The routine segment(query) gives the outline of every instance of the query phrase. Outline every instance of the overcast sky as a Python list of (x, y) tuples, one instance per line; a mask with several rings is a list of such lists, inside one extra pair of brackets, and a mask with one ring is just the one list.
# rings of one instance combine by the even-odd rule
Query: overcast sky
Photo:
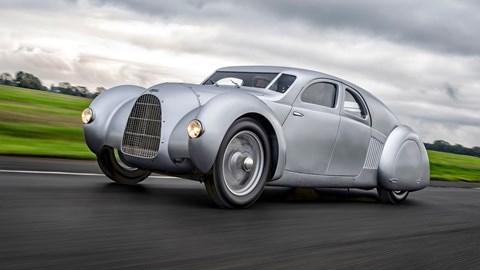
[(175, 81), (198, 83), (217, 68), (232, 65), (275, 65), (307, 68), (335, 75), (357, 84), (370, 91), (390, 107), (402, 122), (413, 127), (426, 142), (441, 139), (467, 146), (480, 145), (480, 11), (480, 1), (405, 0), (401, 1), (365, 1), (361, 0), (289, 1), (280, 0), (230, 1), (172, 0), (168, 1), (44, 0), (0, 0), (0, 72), (14, 72), (21, 70), (35, 74), (48, 86), (63, 81), (93, 89), (97, 86), (110, 87), (121, 84), (134, 84), (147, 87), (160, 82)]

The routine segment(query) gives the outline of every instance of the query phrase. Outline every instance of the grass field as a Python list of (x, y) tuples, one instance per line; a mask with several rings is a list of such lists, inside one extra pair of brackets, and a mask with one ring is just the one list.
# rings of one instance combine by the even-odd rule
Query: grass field
[(82, 110), (90, 105), (91, 99), (70, 96), (40, 91), (0, 85), (0, 154), (25, 155), (57, 157), (91, 159), (95, 157), (86, 146), (83, 139), (82, 123), (80, 116)]
[(480, 158), (476, 157), (433, 151), (428, 151), (430, 163), (431, 175), (431, 179), (440, 180), (457, 181), (459, 180), (480, 182)]
[[(6, 86), (0, 85), (0, 154), (15, 155), (42, 156), (87, 159), (95, 158), (84, 142), (80, 113), (91, 103), (90, 99)], [(433, 151), (428, 151), (431, 167), (431, 178), (437, 180), (460, 181), (480, 181), (480, 158)]]

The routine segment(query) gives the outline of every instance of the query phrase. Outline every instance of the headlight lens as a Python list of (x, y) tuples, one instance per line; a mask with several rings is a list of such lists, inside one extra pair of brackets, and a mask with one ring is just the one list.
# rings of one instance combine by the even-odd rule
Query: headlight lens
[(203, 132), (203, 128), (202, 123), (198, 120), (195, 119), (189, 122), (187, 129), (189, 137), (193, 139), (199, 137)]
[(82, 115), (82, 122), (85, 124), (87, 124), (93, 121), (93, 113), (92, 109), (88, 108), (87, 108), (83, 110)]

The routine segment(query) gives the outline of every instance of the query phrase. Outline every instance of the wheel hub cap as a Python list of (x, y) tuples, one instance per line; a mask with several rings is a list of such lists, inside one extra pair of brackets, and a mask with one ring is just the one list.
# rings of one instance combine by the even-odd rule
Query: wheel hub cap
[(228, 190), (233, 194), (237, 196), (244, 196), (250, 193), (257, 185), (261, 177), (263, 169), (264, 152), (261, 141), (256, 134), (250, 131), (241, 131), (232, 138), (226, 148), (223, 158), (223, 180)]
[(243, 159), (242, 167), (244, 171), (249, 172), (250, 172), (253, 167), (254, 163), (252, 158), (249, 156), (248, 156)]

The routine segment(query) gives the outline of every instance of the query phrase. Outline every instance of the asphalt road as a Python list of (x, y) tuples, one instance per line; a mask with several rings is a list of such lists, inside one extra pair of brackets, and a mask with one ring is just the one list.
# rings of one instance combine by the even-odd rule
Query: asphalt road
[[(382, 205), (378, 202), (375, 191), (315, 190), (268, 187), (252, 209), (233, 211), (217, 209), (209, 200), (202, 184), (186, 180), (156, 177), (145, 180), (139, 187), (128, 187), (117, 185), (101, 175), (93, 162), (46, 160), (0, 157), (0, 269), (285, 269), (480, 269), (480, 188), (431, 187), (411, 194), (406, 203), (399, 206)], [(32, 171), (52, 171), (59, 172), (40, 174)], [(60, 174), (63, 172), (72, 172), (80, 174)]]

